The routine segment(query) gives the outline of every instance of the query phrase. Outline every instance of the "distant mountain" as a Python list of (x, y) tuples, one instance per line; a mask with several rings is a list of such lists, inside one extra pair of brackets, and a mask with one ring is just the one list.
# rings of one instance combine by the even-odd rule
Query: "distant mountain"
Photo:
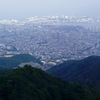
[(100, 56), (92, 56), (88, 57), (82, 60), (73, 60), (65, 62), (59, 65), (55, 66), (52, 68), (48, 70), (47, 71), (47, 72), (59, 77), (66, 80), (74, 82), (78, 82), (82, 84), (87, 85), (91, 87), (97, 87), (99, 86), (100, 88)]
[(29, 62), (33, 62), (37, 63), (42, 64), (39, 59), (37, 59), (34, 57), (28, 54), (19, 54), (17, 55), (16, 55), (12, 57), (0, 57), (0, 69), (5, 68), (14, 68), (19, 66), (19, 64)]
[(40, 69), (34, 68), (30, 66), (27, 65), (23, 67), (19, 67), (15, 69), (14, 69), (9, 73), (5, 75), (1, 76), (0, 77), (0, 100), (99, 100), (100, 96), (100, 92), (96, 90), (90, 89), (82, 86), (78, 84), (70, 83), (66, 81), (60, 79), (46, 73)]

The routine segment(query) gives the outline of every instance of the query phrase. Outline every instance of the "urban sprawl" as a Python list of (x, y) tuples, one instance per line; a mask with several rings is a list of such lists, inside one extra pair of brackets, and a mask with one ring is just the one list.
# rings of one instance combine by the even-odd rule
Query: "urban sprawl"
[(61, 62), (73, 59), (82, 59), (89, 56), (94, 55), (100, 55), (100, 26), (99, 28), (100, 22), (100, 18), (92, 18), (84, 16), (80, 17), (68, 16), (61, 15), (57, 15), (55, 16), (47, 16), (39, 17), (35, 16), (35, 17), (28, 18), (24, 21), (10, 20), (1, 20), (0, 23), (0, 56), (3, 57), (9, 57), (18, 54), (29, 54), (34, 56), (38, 58), (40, 58), (41, 62), (45, 63), (52, 62), (52, 64), (54, 64), (61, 63)]

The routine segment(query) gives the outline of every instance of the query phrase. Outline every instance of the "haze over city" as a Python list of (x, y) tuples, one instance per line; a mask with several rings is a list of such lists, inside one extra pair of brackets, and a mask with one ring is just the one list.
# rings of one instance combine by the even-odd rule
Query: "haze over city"
[(98, 0), (34, 0), (36, 1), (32, 0), (10, 0), (6, 1), (8, 0), (2, 0), (4, 1), (0, 1), (0, 20), (8, 19), (9, 20), (13, 19), (22, 20), (26, 18), (28, 18), (34, 16), (41, 16), (46, 15), (44, 16), (50, 15), (54, 15), (58, 14), (69, 15), (82, 16), (86, 16), (99, 17), (100, 15), (99, 11), (100, 7), (100, 5), (99, 7), (100, 1)]

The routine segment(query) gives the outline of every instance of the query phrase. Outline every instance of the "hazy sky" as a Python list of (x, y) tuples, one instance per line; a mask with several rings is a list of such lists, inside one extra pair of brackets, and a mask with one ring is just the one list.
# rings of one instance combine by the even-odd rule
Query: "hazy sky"
[(84, 16), (100, 16), (100, 11), (99, 13), (100, 5), (100, 0), (0, 0), (0, 20), (5, 19), (22, 19), (34, 16), (51, 15), (62, 14), (67, 15)]

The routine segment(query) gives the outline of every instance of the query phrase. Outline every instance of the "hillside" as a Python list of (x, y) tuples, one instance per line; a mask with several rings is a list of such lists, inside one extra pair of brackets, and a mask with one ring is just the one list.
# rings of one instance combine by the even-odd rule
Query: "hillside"
[(27, 65), (22, 68), (18, 67), (20, 68), (13, 69), (10, 73), (6, 75), (0, 76), (0, 100), (99, 100), (100, 96), (99, 97), (100, 92), (97, 92), (97, 90), (93, 90), (82, 86), (78, 84), (70, 83), (66, 81), (60, 79), (46, 73), (40, 69), (34, 68), (30, 66)]
[(65, 62), (52, 68), (48, 70), (47, 71), (47, 72), (59, 77), (66, 80), (74, 82), (78, 82), (85, 85), (92, 87), (97, 87), (99, 86), (100, 88), (100, 57), (98, 56), (92, 56), (88, 57), (82, 60), (73, 60)]
[(18, 67), (19, 64), (27, 62), (33, 62), (37, 63), (42, 64), (39, 59), (37, 59), (34, 57), (28, 54), (19, 54), (17, 55), (16, 55), (12, 57), (0, 57), (0, 69), (3, 68), (13, 68)]

